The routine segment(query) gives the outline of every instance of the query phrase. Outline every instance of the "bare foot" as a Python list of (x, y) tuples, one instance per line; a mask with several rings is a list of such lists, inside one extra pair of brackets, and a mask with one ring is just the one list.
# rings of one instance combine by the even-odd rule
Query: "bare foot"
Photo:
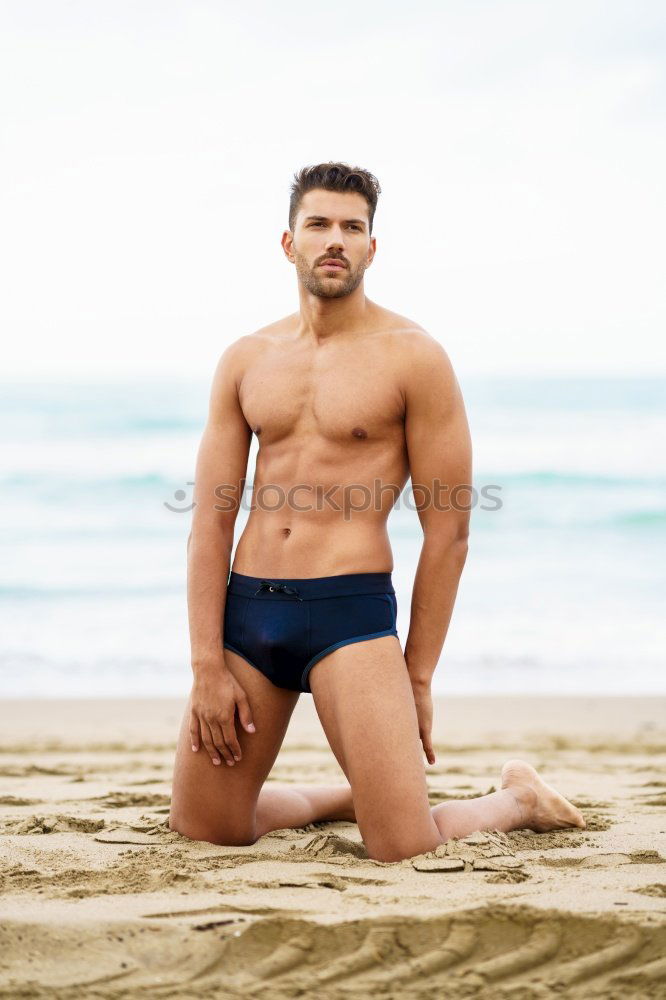
[(587, 826), (579, 810), (553, 788), (544, 782), (533, 767), (525, 762), (517, 759), (505, 762), (501, 774), (501, 787), (508, 790), (513, 794), (522, 810), (525, 818), (524, 827), (537, 832), (544, 832), (556, 829), (575, 827), (583, 829)]

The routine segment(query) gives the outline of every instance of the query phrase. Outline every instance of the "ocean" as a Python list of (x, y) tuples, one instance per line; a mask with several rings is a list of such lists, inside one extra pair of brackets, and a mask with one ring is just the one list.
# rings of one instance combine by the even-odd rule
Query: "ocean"
[[(666, 378), (466, 378), (460, 377), (474, 444), (474, 487), (490, 487), (501, 503), (478, 503), (473, 510), (469, 553), (445, 646), (433, 682), (433, 693), (658, 694), (666, 689), (664, 599), (666, 575)], [(191, 682), (186, 599), (186, 547), (196, 452), (207, 413), (209, 382), (171, 380), (160, 382), (3, 384), (0, 395), (0, 442), (3, 516), (0, 526), (0, 695), (7, 697), (124, 696), (186, 696)], [(390, 516), (389, 530), (394, 551), (399, 633), (403, 646), (408, 631), (411, 588), (423, 537), (417, 515), (403, 496)], [(248, 515), (242, 511), (237, 522), (237, 538)], [(251, 480), (256, 445), (253, 441), (249, 472)]]

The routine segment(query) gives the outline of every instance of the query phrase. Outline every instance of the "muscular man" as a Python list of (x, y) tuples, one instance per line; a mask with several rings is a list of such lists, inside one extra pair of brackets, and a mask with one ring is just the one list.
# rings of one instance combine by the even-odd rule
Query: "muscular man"
[[(283, 249), (298, 276), (299, 311), (229, 345), (214, 374), (208, 419), (197, 458), (192, 531), (188, 544), (188, 597), (193, 679), (177, 749), (169, 827), (191, 838), (222, 844), (251, 844), (268, 831), (324, 820), (356, 820), (370, 857), (389, 862), (434, 849), (445, 839), (481, 829), (584, 827), (581, 813), (520, 760), (504, 764), (500, 790), (477, 799), (429, 806), (423, 755), (433, 764), (431, 681), (445, 639), (467, 550), (471, 473), (470, 438), (460, 389), (444, 348), (423, 328), (367, 299), (363, 278), (377, 251), (372, 225), (380, 187), (372, 173), (339, 162), (304, 168), (294, 179)], [(349, 785), (281, 787), (264, 783), (274, 763), (300, 692), (311, 693), (328, 741)], [(398, 637), (387, 517), (410, 476), (423, 535), (404, 653)], [(235, 521), (245, 482), (252, 433), (259, 441), (251, 511), (230, 566)]]

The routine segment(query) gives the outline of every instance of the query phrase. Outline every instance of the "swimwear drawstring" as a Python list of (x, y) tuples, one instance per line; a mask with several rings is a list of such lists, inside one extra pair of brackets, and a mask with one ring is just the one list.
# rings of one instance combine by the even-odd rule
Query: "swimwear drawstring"
[(303, 601), (298, 593), (297, 589), (288, 586), (284, 584), (279, 584), (269, 580), (262, 580), (259, 587), (255, 592), (255, 595), (266, 589), (270, 591), (281, 591), (285, 593), (295, 595), (299, 601)]

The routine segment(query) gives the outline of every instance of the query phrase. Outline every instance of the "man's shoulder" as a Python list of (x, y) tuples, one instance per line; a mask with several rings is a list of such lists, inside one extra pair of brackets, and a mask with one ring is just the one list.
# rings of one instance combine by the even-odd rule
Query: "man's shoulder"
[(395, 344), (398, 350), (404, 352), (405, 357), (415, 362), (421, 360), (426, 363), (444, 362), (447, 358), (446, 352), (441, 342), (420, 324), (400, 314), (382, 308), (382, 328)]
[(255, 344), (261, 343), (264, 344), (268, 341), (273, 341), (292, 333), (298, 321), (298, 313), (292, 313), (260, 328), (246, 335), (243, 339)]
[(251, 360), (272, 343), (288, 334), (289, 330), (293, 329), (294, 317), (293, 315), (281, 319), (251, 332), (241, 335), (227, 345), (222, 354), (222, 360), (232, 364), (242, 363)]
[(448, 354), (441, 341), (421, 325), (404, 316), (384, 309), (385, 318), (382, 326), (388, 339), (389, 351), (393, 359), (397, 378), (405, 401), (418, 397), (425, 399), (434, 394), (452, 397), (455, 392), (456, 377)]

